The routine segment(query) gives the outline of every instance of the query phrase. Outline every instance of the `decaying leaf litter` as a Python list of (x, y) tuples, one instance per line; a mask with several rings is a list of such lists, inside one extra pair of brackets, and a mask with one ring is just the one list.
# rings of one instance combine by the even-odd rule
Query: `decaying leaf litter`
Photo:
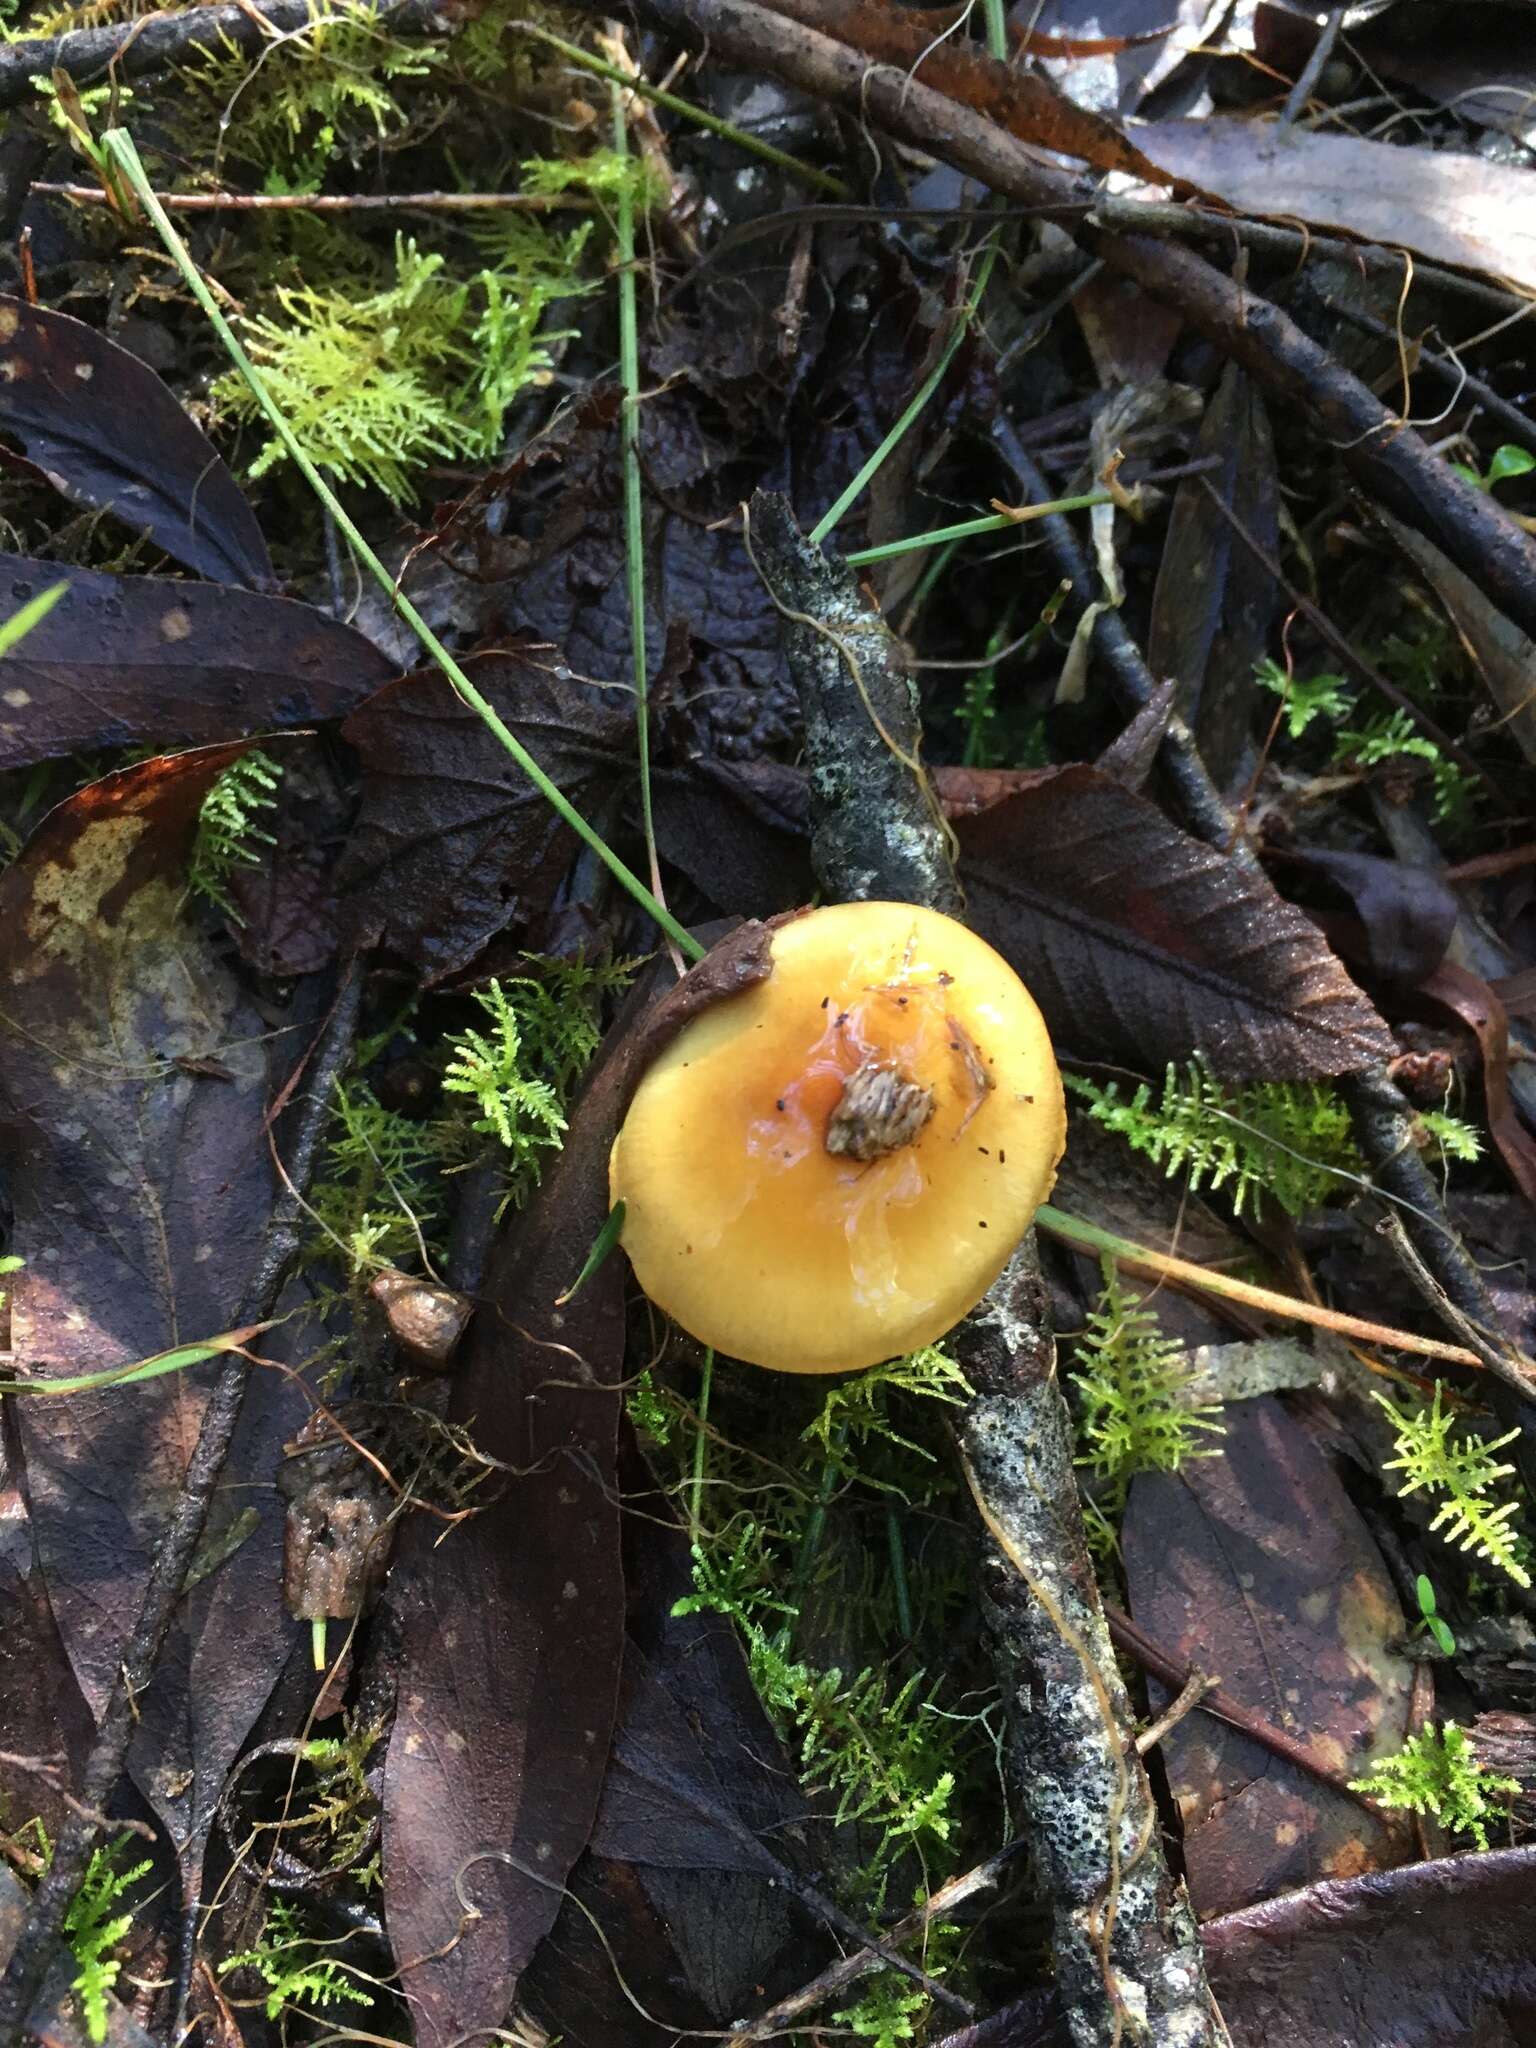
[[(41, 613), (3, 654), (7, 1397), (0, 1404), (0, 2028), (72, 2040), (245, 2036), (614, 2041), (846, 2031), (878, 2041), (1468, 2040), (1531, 2031), (1528, 1832), (1536, 1751), (1529, 1542), (1532, 1176), (1529, 648), (1535, 621), (1524, 133), (1501, 8), (1042, 9), (981, 13), (648, 0), (633, 20), (387, 5), (320, 16), (255, 8), (20, 18), (0, 63), (12, 161), (0, 414), (7, 447), (5, 611)], [(768, 973), (773, 918), (819, 899), (893, 898), (961, 911), (1041, 1003), (1067, 1076), (1071, 1136), (1041, 1232), (948, 1340), (867, 1374), (807, 1381), (712, 1357), (642, 1298), (618, 1252), (574, 1286), (605, 1226), (612, 1134), (666, 1035)], [(278, 419), (265, 414), (212, 323), (227, 316)]]

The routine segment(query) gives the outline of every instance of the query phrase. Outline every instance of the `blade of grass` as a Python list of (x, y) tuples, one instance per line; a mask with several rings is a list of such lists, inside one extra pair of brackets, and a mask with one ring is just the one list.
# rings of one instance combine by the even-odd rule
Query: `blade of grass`
[(649, 83), (643, 76), (630, 76), (618, 67), (542, 27), (529, 21), (508, 24), (521, 33), (530, 35), (562, 53), (571, 63), (634, 92), (686, 120), (730, 142), (750, 154), (844, 201), (853, 198), (851, 188), (832, 174), (809, 165), (682, 98)]
[[(635, 703), (641, 815), (651, 889), (659, 901), (664, 901), (654, 830), (649, 749), (648, 658), (646, 628), (644, 536), (640, 457), (640, 388), (634, 192), (627, 178), (619, 185), (616, 220), (620, 369), (623, 396), (620, 419), (626, 576)], [(625, 93), (616, 85), (610, 88), (615, 155), (628, 164), (629, 146)]]
[[(892, 429), (807, 537), (813, 546), (819, 546), (833, 531), (890, 454), (914, 424), (938, 388), (955, 353), (982, 304), (998, 254), (996, 240), (989, 240), (978, 268), (974, 290), (959, 315), (939, 359)], [(1003, 0), (985, 0), (984, 12), (989, 53), (996, 59), (1007, 60), (1006, 16)], [(880, 559), (879, 553), (866, 553), (864, 559)]]
[(569, 801), (512, 732), (396, 585), (387, 568), (367, 543), (334, 492), (304, 450), (215, 301), (185, 245), (152, 188), (130, 132), (116, 127), (103, 133), (101, 146), (138, 198), (193, 295), (283, 447), (364, 566), (376, 580), (462, 700), (475, 712), (565, 823), (603, 861), (618, 882), (648, 913), (688, 958), (699, 959), (705, 951)]
[(34, 596), (0, 625), (0, 657), (6, 655), (26, 637), (54, 607), (67, 592), (69, 585), (67, 581), (60, 581)]
[(858, 567), (889, 559), (910, 551), (1011, 529), (1051, 514), (1070, 512), (1112, 502), (1112, 494), (1106, 491), (1095, 491), (1062, 499), (1013, 509), (1006, 513), (980, 515), (973, 519), (850, 553), (844, 558), (850, 566)]
[(1248, 1306), (1267, 1313), (1325, 1328), (1356, 1341), (1477, 1367), (1486, 1363), (1475, 1351), (1339, 1312), (1215, 1271), (1128, 1240), (1047, 1204), (1036, 1212), (1036, 1227), (1076, 1247), (1114, 1256), (1132, 1267)]
[(830, 535), (922, 413), (940, 385), (950, 363), (981, 305), (997, 256), (996, 243), (989, 240), (979, 264), (974, 289), (957, 316), (936, 364), (887, 435), (807, 536), (811, 545), (820, 545)]
[(53, 1397), (137, 1383), (190, 1368), (222, 1354), (242, 1349), (255, 1337), (273, 1326), (266, 1321), (189, 1345), (182, 1346), (97, 1373), (50, 1380), (0, 1380), (0, 1394)]

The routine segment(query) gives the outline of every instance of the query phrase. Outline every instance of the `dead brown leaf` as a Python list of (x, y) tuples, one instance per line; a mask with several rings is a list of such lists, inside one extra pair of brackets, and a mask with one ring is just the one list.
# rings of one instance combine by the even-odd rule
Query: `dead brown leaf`
[(1440, 262), (1483, 271), (1528, 287), (1536, 284), (1536, 180), (1530, 172), (1467, 154), (1397, 146), (1354, 136), (1295, 128), (1282, 130), (1257, 120), (1211, 119), (1130, 124), (1133, 144), (1157, 165), (1154, 182), (1186, 185), (1219, 199), (1240, 212), (1339, 229), (1387, 246), (1402, 246)]

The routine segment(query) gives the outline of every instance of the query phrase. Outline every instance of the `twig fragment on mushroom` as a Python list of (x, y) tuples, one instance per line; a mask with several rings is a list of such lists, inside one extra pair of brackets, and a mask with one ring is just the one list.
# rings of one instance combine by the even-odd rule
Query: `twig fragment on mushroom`
[[(1096, 2048), (1136, 2037), (1164, 2048), (1193, 2048), (1222, 2039), (1187, 1898), (1166, 1865), (1158, 1822), (1094, 1578), (1075, 1481), (1070, 1421), (1055, 1373), (1054, 1340), (1031, 1232), (984, 1301), (951, 1340), (977, 1394), (960, 1423), (961, 1456), (982, 1529), (982, 1595), (1010, 1719), (1014, 1787), (1022, 1824), (1050, 1893), (1058, 1982), (1075, 2044)], [(755, 553), (786, 618), (786, 651), (805, 713), (816, 875), (829, 896), (909, 900), (952, 912), (961, 900), (948, 840), (920, 770), (918, 701), (895, 642), (845, 566), (808, 546), (783, 501), (759, 496), (751, 511)]]

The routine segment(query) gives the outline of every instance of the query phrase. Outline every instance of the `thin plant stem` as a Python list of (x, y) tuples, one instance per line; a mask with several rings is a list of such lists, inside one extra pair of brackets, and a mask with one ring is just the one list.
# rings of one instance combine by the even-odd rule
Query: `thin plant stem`
[[(808, 535), (811, 545), (818, 546), (829, 536), (927, 406), (943, 378), (954, 355), (983, 302), (998, 255), (996, 239), (989, 240), (978, 269), (974, 290), (959, 316), (937, 362), (892, 429)], [(1007, 53), (1006, 26), (1003, 0), (984, 0), (988, 48), (992, 57), (1005, 61)], [(880, 559), (879, 553), (866, 553), (863, 559)], [(850, 563), (860, 559), (850, 555)]]
[(770, 164), (844, 201), (854, 197), (850, 187), (832, 174), (809, 165), (678, 96), (653, 85), (641, 76), (631, 76), (619, 67), (536, 24), (523, 22), (512, 25), (562, 53), (570, 62), (639, 95)]
[(129, 131), (113, 128), (103, 134), (100, 145), (114, 168), (121, 172), (151, 220), (197, 302), (282, 445), (357, 556), (387, 595), (461, 699), (474, 711), (569, 828), (596, 854), (628, 893), (689, 958), (700, 959), (705, 949), (672, 915), (644, 883), (573, 806), (473, 683), (396, 584), (299, 442), (221, 310), (152, 187)]
[(807, 536), (810, 543), (817, 546), (827, 539), (919, 417), (939, 387), (951, 361), (980, 306), (991, 277), (997, 254), (996, 242), (989, 242), (979, 265), (974, 289), (960, 312), (938, 360), (892, 428)]
[(904, 1643), (913, 1643), (916, 1634), (900, 1517), (894, 1504), (888, 1501), (885, 1508), (885, 1526), (892, 1585), (898, 1628)]
[(1486, 1363), (1476, 1351), (1346, 1314), (1248, 1282), (1134, 1242), (1050, 1205), (1042, 1205), (1034, 1218), (1037, 1228), (1078, 1248), (1111, 1255), (1133, 1267), (1268, 1313), (1330, 1330), (1357, 1341), (1475, 1367)]
[[(620, 372), (623, 395), (620, 418), (626, 575), (636, 720), (641, 818), (652, 892), (664, 902), (653, 822), (649, 742), (648, 659), (646, 625), (644, 536), (640, 449), (640, 386), (634, 193), (628, 178), (620, 180), (616, 215)], [(614, 151), (627, 165), (629, 150), (625, 97), (618, 85), (611, 87)]]
[(713, 1379), (714, 1353), (712, 1348), (706, 1346), (703, 1357), (698, 1402), (698, 1430), (694, 1446), (691, 1481), (689, 1519), (691, 1547), (697, 1552), (702, 1541), (702, 1496), (705, 1474), (708, 1432), (707, 1428)]
[[(828, 1510), (836, 1486), (839, 1470), (835, 1457), (829, 1456), (822, 1465), (816, 1499), (808, 1517), (796, 1560), (790, 1596), (790, 1605), (794, 1611), (781, 1635), (780, 1648), (787, 1650), (798, 1622), (824, 1532)], [(832, 1450), (840, 1454), (846, 1443), (848, 1425), (844, 1422), (834, 1426), (830, 1441)]]
[(1008, 512), (982, 515), (970, 520), (850, 553), (844, 558), (850, 567), (862, 567), (918, 549), (1004, 531), (1050, 515), (1074, 511), (1112, 502), (1112, 494), (1101, 489), (1088, 493), (1013, 509)]

